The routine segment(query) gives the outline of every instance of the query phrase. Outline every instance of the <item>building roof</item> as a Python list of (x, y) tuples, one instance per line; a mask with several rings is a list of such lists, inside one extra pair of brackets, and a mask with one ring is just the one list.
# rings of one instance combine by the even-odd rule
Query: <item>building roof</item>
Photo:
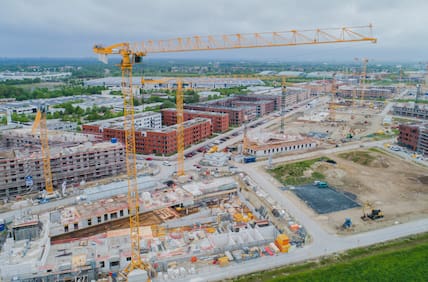
[[(120, 117), (114, 118), (87, 123), (84, 124), (87, 125), (91, 125), (98, 126), (102, 128), (114, 128), (123, 129), (124, 117), (122, 116)], [(134, 120), (144, 119), (145, 118), (152, 117), (156, 117), (160, 118), (162, 114), (155, 112), (148, 111), (146, 112), (138, 113), (134, 114)]]
[[(198, 110), (184, 109), (184, 112), (188, 113), (199, 114), (207, 115), (218, 116), (224, 116), (229, 115), (226, 113), (214, 112), (200, 111)], [(162, 111), (169, 111), (176, 112), (176, 109), (174, 108), (166, 108), (161, 110)]]
[[(196, 118), (189, 120), (183, 122), (183, 127), (185, 128), (190, 127), (195, 125), (200, 124), (207, 122), (211, 123), (211, 119), (199, 117), (196, 117)], [(163, 133), (174, 132), (177, 130), (178, 126), (177, 124), (175, 125), (174, 125), (166, 127), (159, 129), (151, 129), (148, 131), (155, 132), (159, 132)]]

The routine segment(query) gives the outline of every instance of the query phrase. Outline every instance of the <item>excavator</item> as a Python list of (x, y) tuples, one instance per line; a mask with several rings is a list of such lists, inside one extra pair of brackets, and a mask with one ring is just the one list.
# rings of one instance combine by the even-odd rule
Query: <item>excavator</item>
[(368, 219), (374, 220), (379, 219), (384, 217), (384, 216), (383, 212), (379, 209), (375, 209), (371, 203), (367, 201), (363, 204), (363, 214), (360, 218), (364, 221), (370, 220)]

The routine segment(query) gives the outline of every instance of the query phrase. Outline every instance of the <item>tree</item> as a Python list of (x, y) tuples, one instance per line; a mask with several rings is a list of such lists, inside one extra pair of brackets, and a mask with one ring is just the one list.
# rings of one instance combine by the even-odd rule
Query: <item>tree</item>
[(23, 115), (20, 115), (16, 113), (12, 113), (11, 118), (13, 121), (17, 122), (26, 123), (24, 122), (29, 122), (30, 120), (27, 116), (22, 114)]
[(176, 106), (176, 104), (170, 101), (166, 101), (161, 105), (161, 109), (168, 108), (175, 108)]
[(5, 116), (3, 116), (0, 121), (0, 124), (5, 125), (7, 124), (7, 117)]
[(85, 111), (81, 108), (79, 107), (81, 106), (78, 106), (74, 108), (74, 112), (75, 114), (80, 116), (84, 115)]

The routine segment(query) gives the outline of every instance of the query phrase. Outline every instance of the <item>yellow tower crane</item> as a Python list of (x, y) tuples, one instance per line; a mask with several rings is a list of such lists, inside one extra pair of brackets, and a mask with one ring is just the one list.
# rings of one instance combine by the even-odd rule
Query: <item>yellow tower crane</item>
[[(169, 82), (173, 81), (177, 84), (176, 97), (176, 103), (177, 133), (176, 131), (177, 137), (177, 177), (185, 175), (184, 164), (184, 150), (185, 146), (184, 141), (184, 128), (183, 124), (184, 120), (184, 116), (183, 101), (184, 101), (183, 94), (183, 78), (173, 77), (167, 77), (169, 78), (153, 79), (148, 79), (142, 78), (141, 81), (143, 88), (145, 84), (162, 84), (166, 83), (169, 84)], [(188, 84), (191, 85), (191, 83)]]
[(54, 195), (52, 175), (50, 161), (50, 153), (48, 141), (48, 134), (46, 112), (46, 106), (42, 105), (37, 111), (36, 117), (32, 127), (32, 132), (34, 135), (38, 127), (40, 128), (40, 137), (42, 158), (43, 168), (43, 174), (45, 181), (45, 189), (48, 196)]
[(337, 121), (336, 120), (336, 115), (335, 117), (336, 111), (336, 91), (337, 93), (336, 85), (336, 80), (335, 78), (336, 74), (334, 73), (332, 77), (331, 90), (331, 94), (329, 106), (329, 120), (333, 122)]
[(151, 270), (149, 264), (141, 260), (140, 252), (138, 215), (139, 209), (139, 201), (137, 184), (134, 115), (132, 84), (132, 72), (133, 64), (141, 63), (143, 56), (152, 53), (163, 53), (211, 50), (219, 50), (247, 48), (290, 46), (369, 41), (376, 44), (377, 39), (371, 36), (372, 25), (364, 26), (306, 30), (294, 30), (279, 32), (272, 32), (241, 34), (199, 36), (187, 37), (181, 37), (165, 40), (150, 40), (134, 43), (120, 43), (105, 47), (101, 45), (95, 45), (93, 51), (100, 56), (100, 60), (107, 63), (107, 56), (115, 54), (122, 56), (120, 66), (122, 73), (122, 92), (124, 100), (124, 122), (126, 161), (128, 181), (128, 198), (130, 218), (131, 240), (131, 262), (124, 270), (125, 275), (135, 269)]
[(367, 67), (368, 59), (363, 57), (362, 62), (363, 65), (362, 70), (360, 83), (361, 87), (360, 86), (361, 90), (360, 105), (363, 106), (364, 104), (364, 103), (366, 84)]
[(184, 129), (183, 125), (184, 115), (183, 104), (183, 100), (182, 81), (178, 79), (177, 83), (176, 100), (176, 105), (177, 127), (177, 133), (176, 131), (177, 137), (177, 176), (179, 177), (185, 175), (184, 168)]

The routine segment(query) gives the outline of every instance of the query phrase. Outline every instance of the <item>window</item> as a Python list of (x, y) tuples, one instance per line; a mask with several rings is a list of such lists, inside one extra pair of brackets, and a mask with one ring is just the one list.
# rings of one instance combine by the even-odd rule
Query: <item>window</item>
[(108, 219), (108, 214), (104, 214), (104, 221), (107, 221)]
[(93, 220), (89, 219), (87, 221), (88, 226), (91, 226), (92, 225), (92, 221)]
[(111, 213), (110, 216), (111, 219), (116, 219), (117, 217), (117, 212), (115, 213)]
[(124, 215), (124, 211), (122, 210), (120, 210), (120, 217), (123, 217)]
[(101, 216), (98, 216), (97, 219), (97, 223), (101, 223)]
[(64, 232), (68, 232), (69, 230), (69, 229), (68, 225), (65, 225), (64, 228)]
[(78, 223), (74, 223), (73, 226), (74, 230), (77, 230), (78, 228)]
[(100, 261), (100, 268), (104, 268), (105, 266), (105, 262), (104, 261)]

